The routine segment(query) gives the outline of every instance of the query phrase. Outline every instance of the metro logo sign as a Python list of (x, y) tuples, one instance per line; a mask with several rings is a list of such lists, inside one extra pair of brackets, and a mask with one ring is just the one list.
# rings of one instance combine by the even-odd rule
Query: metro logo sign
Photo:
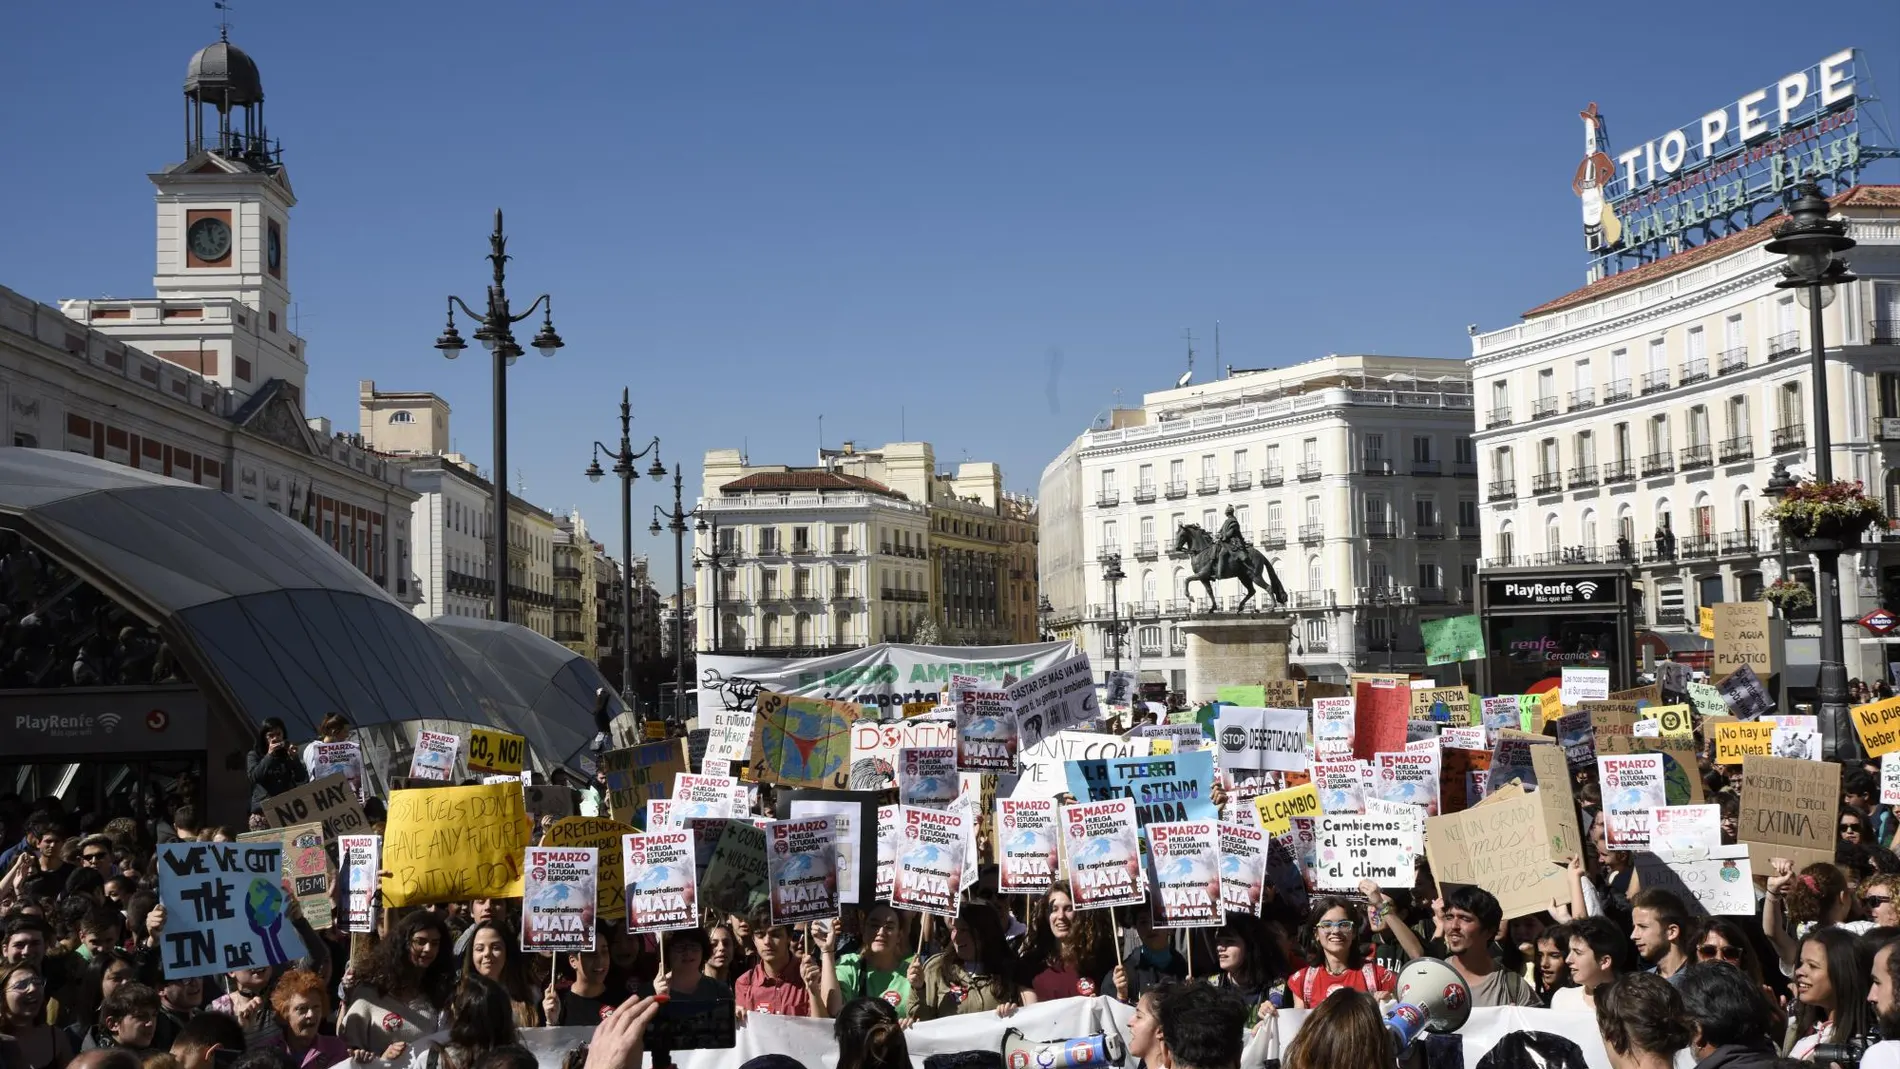
[(1891, 631), (1900, 623), (1900, 619), (1884, 608), (1872, 610), (1857, 621), (1871, 633), (1884, 635)]

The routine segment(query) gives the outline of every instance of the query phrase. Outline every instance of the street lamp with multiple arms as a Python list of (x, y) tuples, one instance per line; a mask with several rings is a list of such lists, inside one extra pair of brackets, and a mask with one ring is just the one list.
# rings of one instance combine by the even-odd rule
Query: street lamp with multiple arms
[(494, 585), (494, 620), (508, 622), (508, 522), (506, 394), (506, 370), (523, 352), (514, 337), (512, 327), (542, 309), (545, 321), (530, 344), (544, 357), (552, 357), (564, 344), (551, 323), (551, 297), (544, 292), (522, 314), (512, 314), (505, 288), (506, 242), (501, 209), (496, 210), (494, 232), (490, 235), (492, 279), (487, 291), (485, 312), (477, 314), (460, 297), (448, 296), (448, 323), (434, 345), (446, 359), (456, 359), (466, 347), (455, 323), (455, 310), (459, 305), (463, 314), (481, 324), (473, 335), (491, 354), (493, 362), (493, 426), (494, 448), (491, 561)]
[(631, 630), (633, 588), (632, 584), (631, 523), (631, 486), (637, 478), (635, 462), (651, 452), (653, 459), (647, 473), (657, 483), (667, 472), (659, 457), (659, 440), (657, 436), (637, 453), (632, 450), (630, 440), (630, 408), (629, 391), (625, 387), (620, 405), (620, 434), (618, 450), (611, 449), (598, 441), (594, 442), (594, 454), (585, 473), (591, 482), (598, 483), (605, 474), (598, 461), (603, 454), (614, 461), (613, 472), (619, 476), (622, 485), (621, 510), (623, 576), (620, 583), (621, 600), (622, 698), (627, 707), (632, 709), (633, 638)]

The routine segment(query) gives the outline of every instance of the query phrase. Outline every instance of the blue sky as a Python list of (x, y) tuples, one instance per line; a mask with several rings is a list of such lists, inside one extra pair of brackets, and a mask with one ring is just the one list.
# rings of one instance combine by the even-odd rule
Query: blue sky
[[(591, 439), (615, 433), (618, 389), (633, 385), (637, 431), (686, 464), (690, 494), (704, 449), (745, 444), (754, 462), (811, 463), (822, 420), (825, 442), (931, 439), (941, 461), (997, 459), (1012, 488), (1034, 490), (1042, 466), (1102, 409), (1174, 380), (1191, 327), (1208, 375), (1218, 319), (1226, 364), (1271, 367), (1338, 351), (1466, 357), (1465, 324), (1494, 327), (1580, 283), (1585, 264), (1569, 182), (1581, 153), (1579, 108), (1597, 100), (1618, 148), (1649, 139), (1848, 45), (1869, 50), (1878, 87), (1900, 93), (1900, 4), (1863, 3), (1792, 22), (1786, 4), (1581, 9), (1551, 4), (979, 3), (252, 3), (238, 5), (231, 36), (257, 60), (299, 199), (288, 255), (311, 367), (308, 408), (354, 430), (357, 379), (447, 396), (460, 449), (487, 464), (490, 394), (484, 361), (443, 362), (432, 348), (446, 292), (480, 296), (491, 211), (507, 209), (514, 295), (552, 291), (566, 348), (554, 360), (524, 359), (511, 377), (511, 461), (538, 504), (582, 508), (602, 540), (617, 546), (617, 488), (583, 479)], [(0, 118), (7, 157), (0, 283), (38, 298), (149, 294), (153, 232), (149, 173), (181, 153), (180, 81), (190, 53), (216, 36), (217, 12), (206, 2), (14, 5), (0, 52), (13, 103)], [(636, 542), (670, 579), (672, 546), (643, 532), (659, 486), (636, 493)]]

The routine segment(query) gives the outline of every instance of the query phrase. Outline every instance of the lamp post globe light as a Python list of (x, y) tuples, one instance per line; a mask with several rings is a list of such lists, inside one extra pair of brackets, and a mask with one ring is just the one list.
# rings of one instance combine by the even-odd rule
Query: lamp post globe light
[(524, 353), (514, 338), (512, 327), (541, 309), (545, 320), (530, 345), (545, 357), (552, 357), (564, 344), (551, 322), (551, 297), (544, 292), (522, 313), (513, 315), (505, 289), (506, 240), (501, 209), (497, 209), (490, 239), (492, 276), (482, 314), (474, 312), (464, 300), (451, 294), (447, 299), (447, 325), (433, 346), (447, 359), (457, 359), (466, 346), (456, 326), (455, 313), (458, 305), (464, 315), (480, 324), (473, 336), (491, 355), (493, 366), (493, 422), (494, 456), (492, 496), (491, 568), (494, 585), (493, 618), (498, 622), (508, 622), (508, 534), (506, 370)]
[[(1797, 183), (1787, 221), (1775, 229), (1775, 238), (1764, 247), (1768, 253), (1785, 256), (1784, 278), (1776, 288), (1799, 290), (1810, 313), (1810, 363), (1813, 403), (1813, 481), (1824, 486), (1832, 481), (1831, 433), (1823, 317), (1828, 288), (1855, 279), (1838, 256), (1857, 245), (1846, 233), (1846, 223), (1829, 218), (1829, 205), (1816, 182)], [(1823, 756), (1825, 760), (1854, 761), (1864, 755), (1849, 715), (1838, 568), (1844, 544), (1835, 539), (1812, 539), (1806, 547), (1816, 557), (1816, 609), (1821, 631), (1817, 693), (1818, 717), (1823, 737)]]
[(633, 591), (631, 561), (631, 486), (637, 478), (636, 461), (652, 453), (653, 459), (647, 473), (656, 482), (664, 477), (666, 470), (659, 458), (659, 440), (657, 436), (638, 452), (632, 450), (630, 440), (631, 415), (629, 390), (625, 387), (620, 405), (620, 433), (618, 449), (611, 449), (597, 440), (593, 445), (593, 455), (585, 473), (590, 482), (598, 483), (605, 474), (598, 461), (603, 454), (614, 461), (613, 471), (621, 480), (621, 506), (622, 550), (621, 608), (622, 700), (628, 709), (634, 708), (632, 688), (633, 660), (633, 641), (631, 629)]

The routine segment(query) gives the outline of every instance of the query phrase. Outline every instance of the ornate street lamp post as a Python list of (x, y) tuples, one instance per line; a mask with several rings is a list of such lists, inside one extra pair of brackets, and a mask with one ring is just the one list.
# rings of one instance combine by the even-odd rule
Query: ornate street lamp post
[(620, 584), (622, 600), (621, 613), (622, 697), (628, 709), (635, 708), (632, 692), (633, 670), (631, 534), (631, 487), (637, 476), (634, 462), (651, 452), (654, 456), (647, 473), (656, 483), (667, 473), (658, 456), (659, 439), (655, 436), (650, 443), (638, 452), (632, 451), (630, 441), (630, 408), (629, 391), (625, 387), (620, 405), (620, 434), (618, 450), (610, 449), (598, 441), (594, 442), (594, 454), (585, 473), (591, 482), (598, 483), (605, 474), (598, 461), (603, 454), (615, 462), (613, 470), (622, 483), (621, 510), (623, 580)]

